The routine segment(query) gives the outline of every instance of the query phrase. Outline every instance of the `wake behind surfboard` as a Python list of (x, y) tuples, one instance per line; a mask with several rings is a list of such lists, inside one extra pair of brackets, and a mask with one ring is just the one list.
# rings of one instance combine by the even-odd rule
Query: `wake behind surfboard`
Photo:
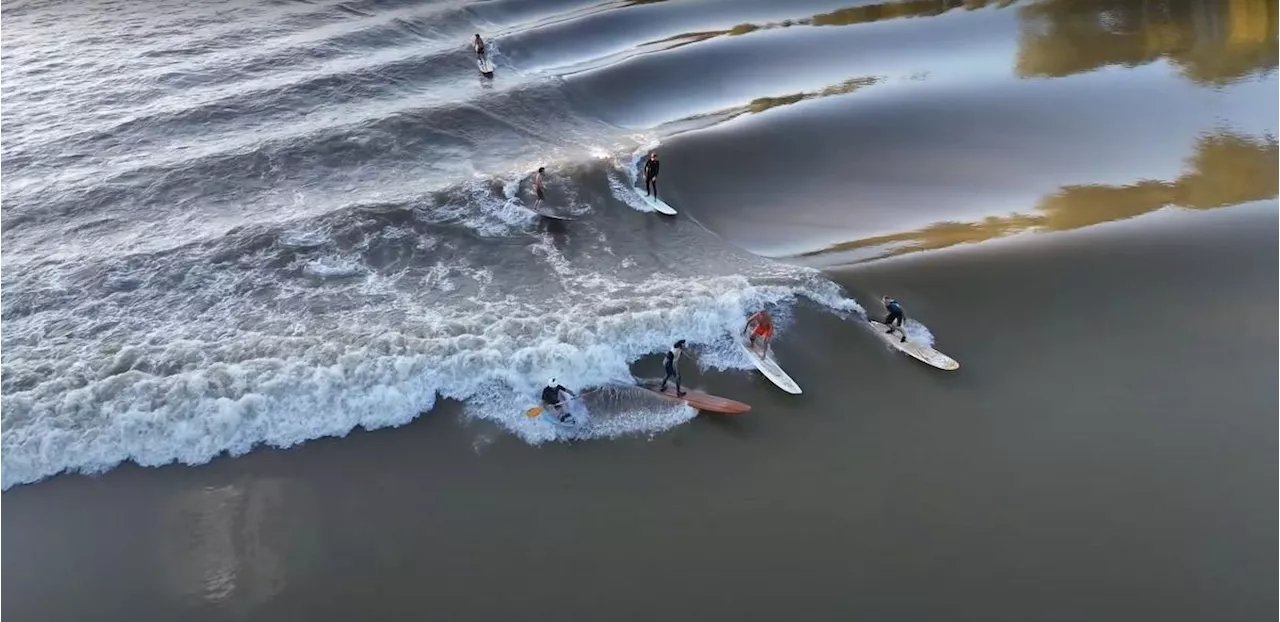
[(665, 215), (677, 215), (677, 211), (656, 196), (646, 195), (641, 187), (635, 186), (632, 188), (640, 198), (648, 205), (658, 212)]
[(736, 339), (740, 347), (745, 351), (759, 371), (777, 386), (790, 394), (801, 394), (801, 389), (795, 381), (786, 374), (773, 357), (772, 349), (763, 357), (749, 346), (746, 336), (738, 335)]
[(874, 331), (884, 341), (896, 349), (901, 351), (916, 359), (936, 368), (944, 370), (951, 371), (959, 368), (959, 363), (950, 357), (926, 345), (914, 343), (909, 339), (905, 342), (902, 341), (902, 336), (900, 332), (889, 333), (887, 325), (875, 320), (868, 320)]

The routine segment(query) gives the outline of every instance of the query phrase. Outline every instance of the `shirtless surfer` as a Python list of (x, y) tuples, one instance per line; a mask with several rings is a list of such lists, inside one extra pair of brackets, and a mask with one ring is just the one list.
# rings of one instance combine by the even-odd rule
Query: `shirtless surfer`
[(534, 177), (533, 183), (537, 199), (534, 206), (536, 208), (541, 205), (545, 198), (543, 186), (543, 176), (545, 172), (545, 167), (539, 167)]

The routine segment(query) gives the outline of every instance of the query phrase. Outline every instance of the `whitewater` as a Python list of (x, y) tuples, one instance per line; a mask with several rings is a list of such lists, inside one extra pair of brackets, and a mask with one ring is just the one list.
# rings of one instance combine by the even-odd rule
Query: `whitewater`
[[(0, 399), (3, 415), (2, 490), (64, 472), (100, 473), (126, 461), (145, 466), (200, 464), (222, 455), (407, 424), (447, 399), (463, 403), (463, 416), (486, 421), (529, 443), (655, 433), (690, 420), (693, 410), (622, 390), (602, 391), (588, 399), (594, 424), (574, 432), (523, 415), (549, 376), (577, 390), (632, 381), (631, 365), (685, 338), (702, 370), (752, 370), (732, 339), (750, 312), (767, 307), (778, 317), (782, 340), (796, 304), (812, 304), (852, 318), (863, 308), (817, 271), (775, 262), (732, 247), (697, 222), (695, 200), (673, 219), (657, 216), (631, 191), (639, 158), (688, 126), (671, 117), (650, 128), (622, 125), (578, 95), (571, 83), (585, 70), (645, 57), (676, 21), (631, 42), (562, 36), (567, 28), (596, 31), (624, 4), (577, 2), (243, 4), (105, 3), (95, 11), (72, 11), (72, 4), (6, 4), (4, 49), (3, 324)], [(545, 164), (552, 205), (577, 220), (553, 226), (531, 212), (530, 174)], [(492, 81), (477, 76), (466, 43), (475, 30), (485, 31), (498, 72)], [(737, 15), (769, 19), (805, 8), (746, 2)], [(664, 184), (679, 180), (679, 173), (664, 166)], [(927, 342), (927, 328), (913, 323), (910, 330)]]

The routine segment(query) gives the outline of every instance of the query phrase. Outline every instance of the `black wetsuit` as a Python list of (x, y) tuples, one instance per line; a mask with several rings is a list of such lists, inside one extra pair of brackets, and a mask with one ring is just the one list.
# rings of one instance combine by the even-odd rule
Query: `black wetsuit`
[(647, 196), (651, 195), (657, 198), (657, 185), (656, 178), (659, 172), (659, 161), (655, 159), (650, 159), (645, 162), (644, 172)]
[(682, 395), (681, 384), (681, 377), (679, 373), (677, 365), (682, 349), (673, 348), (666, 354), (663, 362), (665, 374), (664, 378), (661, 384), (660, 391), (665, 392), (666, 386), (668, 381), (674, 378), (676, 387), (676, 391), (678, 395)]
[(562, 391), (571, 395), (574, 395), (571, 391), (560, 385), (554, 387), (548, 386), (543, 388), (542, 395), (542, 400), (544, 404), (551, 405), (557, 404), (561, 401), (560, 394)]
[(571, 395), (576, 395), (571, 391), (560, 385), (554, 387), (548, 386), (543, 388), (542, 395), (542, 401), (547, 407), (551, 407), (556, 413), (560, 421), (566, 421), (571, 417), (571, 413), (567, 412), (562, 412), (558, 409), (561, 405), (561, 392), (567, 393)]

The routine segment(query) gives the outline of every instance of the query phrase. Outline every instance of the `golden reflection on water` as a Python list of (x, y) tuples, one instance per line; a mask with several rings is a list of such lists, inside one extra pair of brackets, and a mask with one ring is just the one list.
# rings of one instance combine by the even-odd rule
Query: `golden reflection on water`
[[(723, 36), (741, 36), (759, 31), (798, 26), (848, 26), (902, 18), (936, 16), (957, 9), (974, 10), (990, 6), (1000, 8), (1011, 5), (1019, 0), (907, 0), (854, 6), (805, 18), (791, 19), (761, 24), (743, 23), (727, 29), (703, 31), (675, 35), (652, 43), (657, 44), (675, 42), (674, 48)], [(660, 0), (636, 0), (635, 4), (664, 1)]]
[(1277, 4), (1275, 0), (1183, 0), (1179, 2), (1147, 0), (1044, 0), (1018, 8), (1021, 28), (1016, 68), (1019, 76), (1036, 78), (1068, 76), (1110, 66), (1139, 66), (1165, 58), (1178, 68), (1180, 74), (1201, 85), (1222, 85), (1274, 71), (1277, 65)]
[[(1043, 0), (1019, 4), (1018, 13), (1020, 29), (1015, 71), (1020, 78), (1056, 78), (1084, 73), (1110, 66), (1135, 67), (1166, 59), (1184, 78), (1209, 89), (1272, 75), (1277, 67), (1277, 3), (1273, 0)], [(1201, 135), (1186, 162), (1187, 172), (1173, 181), (1145, 180), (1126, 186), (1070, 185), (1040, 200), (1033, 213), (989, 218), (974, 222), (940, 222), (918, 230), (856, 240), (804, 255), (884, 248), (873, 259), (984, 241), (1019, 233), (1063, 231), (1131, 218), (1169, 206), (1203, 210), (1274, 198), (1278, 195), (1276, 136), (1251, 136), (1224, 128)], [(896, 17), (924, 7), (924, 2), (905, 2), (877, 14)]]
[(1169, 206), (1200, 210), (1213, 209), (1276, 197), (1280, 186), (1277, 175), (1280, 159), (1276, 136), (1255, 137), (1221, 130), (1200, 136), (1187, 163), (1187, 171), (1173, 181), (1145, 180), (1125, 186), (1091, 185), (1067, 186), (1040, 200), (1034, 213), (989, 218), (976, 222), (940, 222), (918, 230), (851, 241), (802, 255), (806, 256), (886, 247), (884, 251), (868, 260), (986, 241), (1018, 233), (1065, 231), (1136, 217)]

